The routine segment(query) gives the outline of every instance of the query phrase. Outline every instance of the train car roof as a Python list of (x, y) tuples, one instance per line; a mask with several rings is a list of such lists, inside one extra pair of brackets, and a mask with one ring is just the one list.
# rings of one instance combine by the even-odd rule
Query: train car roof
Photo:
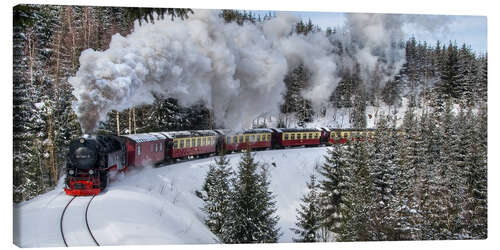
[(257, 128), (253, 129), (246, 130), (242, 133), (270, 133), (274, 132), (270, 129), (266, 128)]
[(218, 134), (217, 133), (211, 130), (197, 130), (193, 131), (181, 131), (163, 132), (159, 132), (168, 138), (170, 139), (179, 138), (193, 137), (202, 136), (215, 136)]
[(370, 128), (360, 129), (350, 128), (332, 128), (331, 131), (373, 131), (376, 129)]
[(287, 132), (320, 132), (321, 130), (322, 129), (314, 128), (276, 128), (275, 130), (280, 133)]
[(167, 138), (163, 135), (159, 133), (145, 133), (141, 134), (137, 134), (121, 135), (135, 142), (139, 143), (152, 141), (163, 140)]
[(251, 134), (262, 133), (273, 133), (273, 130), (266, 128), (255, 128), (257, 129), (238, 130), (232, 130), (228, 129), (216, 130), (215, 131), (222, 135), (232, 136), (233, 135)]

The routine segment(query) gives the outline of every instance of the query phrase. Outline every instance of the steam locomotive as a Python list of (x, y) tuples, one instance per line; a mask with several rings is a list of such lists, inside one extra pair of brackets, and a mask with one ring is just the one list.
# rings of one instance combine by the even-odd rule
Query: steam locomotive
[(66, 166), (65, 192), (69, 195), (76, 196), (98, 195), (109, 183), (109, 171), (125, 171), (130, 167), (135, 167), (160, 164), (173, 162), (178, 159), (197, 157), (207, 157), (223, 150), (227, 153), (236, 152), (248, 149), (257, 150), (276, 149), (288, 147), (311, 146), (329, 145), (339, 143), (345, 143), (349, 141), (369, 139), (375, 137), (375, 131), (370, 129), (366, 130), (339, 129), (333, 130), (326, 128), (303, 129), (272, 128), (268, 129), (254, 129), (236, 132), (229, 130), (209, 130), (162, 132), (124, 135), (120, 136), (107, 135), (85, 136), (71, 141)]

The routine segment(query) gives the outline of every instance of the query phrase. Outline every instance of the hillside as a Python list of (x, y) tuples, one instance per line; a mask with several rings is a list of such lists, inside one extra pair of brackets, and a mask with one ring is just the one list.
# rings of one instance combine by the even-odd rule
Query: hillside
[[(125, 174), (116, 175), (108, 190), (95, 198), (89, 210), (89, 224), (92, 229), (96, 239), (102, 245), (136, 245), (194, 243), (203, 244), (216, 242), (216, 238), (203, 223), (204, 216), (200, 209), (202, 201), (193, 193), (201, 188), (209, 164), (213, 162), (213, 158), (206, 158), (155, 168), (134, 169)], [(292, 242), (292, 232), (288, 229), (294, 226), (296, 213), (300, 198), (307, 192), (306, 183), (316, 164), (321, 164), (327, 148), (304, 148), (256, 152), (256, 160), (269, 165), (271, 179), (271, 189), (276, 196), (277, 212), (280, 217), (279, 225), (283, 234), (278, 242)], [(64, 246), (59, 229), (59, 217), (71, 197), (64, 195), (61, 180), (57, 188), (32, 200), (14, 205), (14, 244), (23, 247), (47, 247)], [(79, 236), (86, 233), (85, 228), (81, 228), (76, 217), (79, 213), (72, 213), (73, 217), (66, 217), (68, 232), (66, 238), (70, 238), (73, 244), (91, 247), (93, 243)], [(228, 155), (232, 167), (236, 168), (241, 154)], [(71, 228), (71, 222), (76, 226)]]

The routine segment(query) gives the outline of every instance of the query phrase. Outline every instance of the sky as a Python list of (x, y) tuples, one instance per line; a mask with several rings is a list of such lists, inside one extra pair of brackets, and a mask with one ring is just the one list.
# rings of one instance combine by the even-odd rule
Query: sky
[[(477, 53), (482, 54), (487, 52), (487, 18), (484, 16), (470, 16), (448, 15), (449, 20), (446, 32), (430, 32), (414, 25), (405, 25), (404, 30), (408, 38), (414, 36), (417, 41), (425, 41), (431, 45), (435, 45), (438, 40), (443, 44), (449, 44), (449, 42), (456, 42), (459, 47), (463, 44), (470, 45), (471, 49)], [(343, 27), (345, 20), (345, 13), (325, 12), (290, 12), (305, 21), (311, 19), (312, 23), (318, 25), (324, 30), (328, 27)], [(262, 16), (263, 16), (270, 11), (251, 11)]]

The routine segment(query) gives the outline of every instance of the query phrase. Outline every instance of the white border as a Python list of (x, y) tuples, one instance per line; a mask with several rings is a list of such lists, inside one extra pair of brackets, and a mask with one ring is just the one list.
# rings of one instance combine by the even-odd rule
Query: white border
[[(1, 170), (1, 212), (3, 224), (0, 235), (3, 247), (14, 248), (12, 241), (12, 72), (12, 6), (21, 3), (108, 6), (166, 7), (187, 7), (197, 9), (222, 9), (272, 10), (307, 11), (338, 12), (402, 13), (419, 14), (479, 15), (488, 17), (488, 46), (489, 70), (489, 87), (489, 155), (489, 190), (489, 239), (480, 241), (423, 241), (401, 242), (341, 243), (317, 244), (291, 244), (243, 245), (177, 245), (159, 246), (105, 247), (109, 249), (170, 249), (277, 249), (308, 249), (312, 248), (327, 249), (334, 248), (353, 249), (465, 249), (490, 247), (498, 244), (498, 195), (498, 169), (496, 165), (499, 161), (495, 153), (497, 148), (498, 135), (494, 129), (499, 125), (495, 113), (498, 106), (499, 82), (498, 73), (498, 49), (493, 45), (498, 45), (498, 19), (494, 1), (482, 0), (466, 1), (462, 0), (446, 1), (427, 0), (411, 1), (392, 0), (378, 1), (360, 0), (338, 1), (311, 0), (294, 2), (286, 1), (254, 0), (250, 1), (212, 0), (207, 1), (197, 0), (144, 0), (140, 1), (126, 0), (74, 0), (70, 1), (56, 0), (49, 0), (43, 1), (37, 0), (15, 1), (2, 1), (1, 10), (3, 42), (2, 64), (1, 103), (2, 118), (1, 129)], [(92, 248), (78, 248), (82, 249), (94, 249)]]

